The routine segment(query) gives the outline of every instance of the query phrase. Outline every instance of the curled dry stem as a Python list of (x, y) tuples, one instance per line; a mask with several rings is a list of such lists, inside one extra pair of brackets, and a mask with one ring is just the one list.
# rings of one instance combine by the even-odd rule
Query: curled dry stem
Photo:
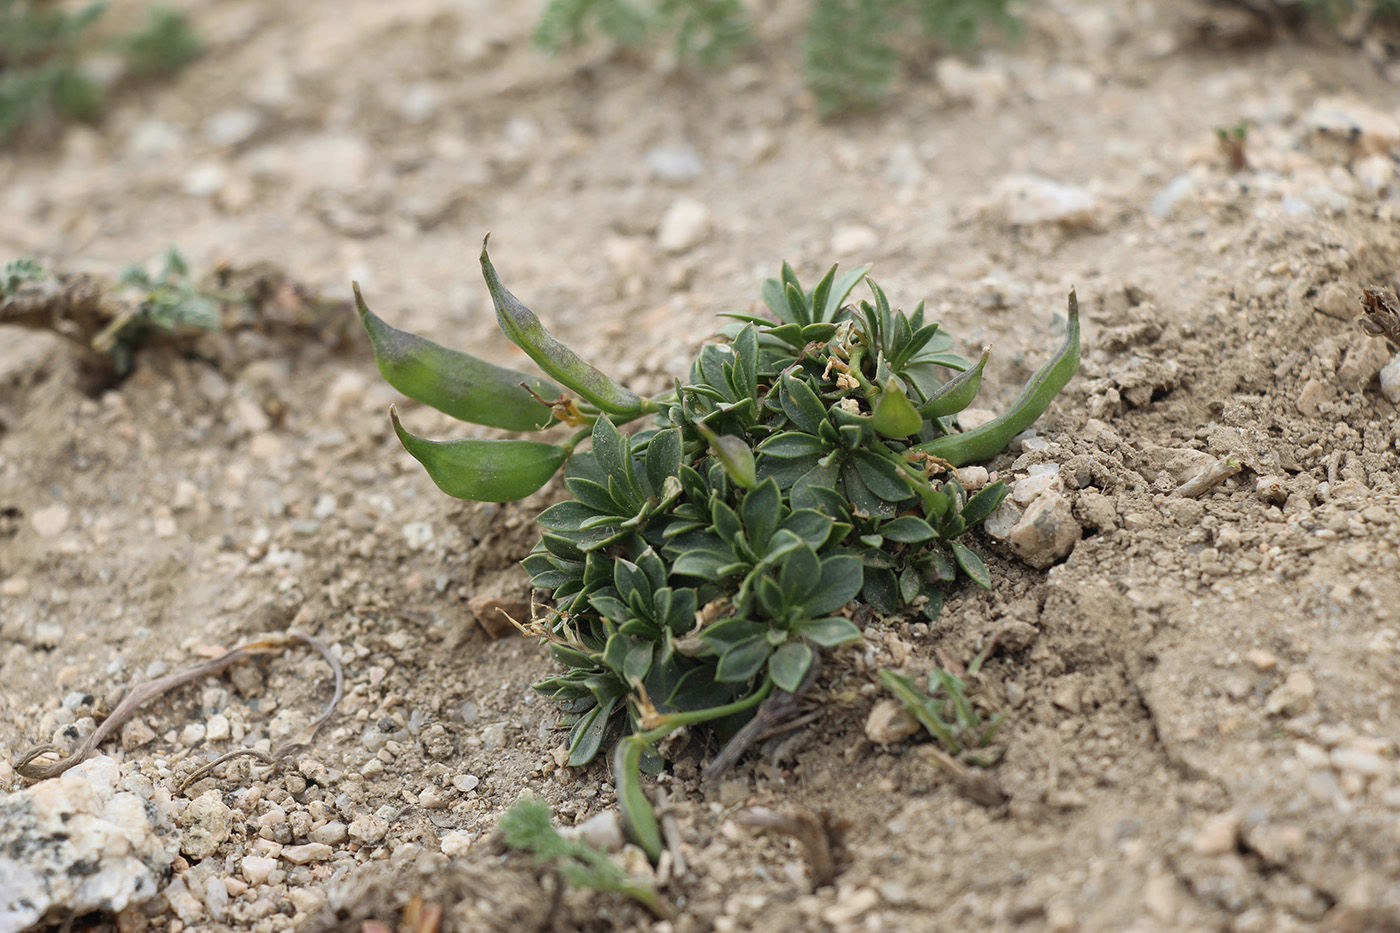
[(753, 829), (777, 832), (793, 837), (802, 847), (812, 876), (813, 886), (819, 888), (833, 883), (839, 871), (838, 861), (842, 850), (841, 837), (842, 827), (833, 825), (833, 821), (804, 808), (794, 807), (778, 810), (761, 807), (753, 807), (736, 814), (736, 822)]
[(295, 630), (265, 635), (236, 647), (219, 656), (137, 686), (131, 690), (113, 712), (68, 756), (47, 764), (36, 764), (35, 760), (45, 754), (59, 752), (53, 745), (42, 745), (32, 749), (14, 763), (14, 768), (21, 776), (36, 782), (59, 776), (88, 758), (105, 739), (128, 721), (146, 703), (184, 684), (221, 672), (235, 663), (256, 656), (280, 651), (294, 642), (303, 642), (317, 649), (331, 667), (335, 676), (335, 692), (319, 717), (298, 736), (282, 746), (271, 756), (250, 750), (241, 750), (222, 757), (197, 771), (181, 785), (181, 789), (216, 765), (231, 758), (250, 754), (261, 759), (275, 761), (307, 745), (333, 713), (343, 696), (344, 676), (340, 663), (320, 641), (308, 635)]

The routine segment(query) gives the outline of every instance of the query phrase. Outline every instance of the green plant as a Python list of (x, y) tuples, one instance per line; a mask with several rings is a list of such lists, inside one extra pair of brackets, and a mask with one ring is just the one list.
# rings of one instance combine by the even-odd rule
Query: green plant
[(601, 851), (580, 841), (565, 838), (552, 826), (550, 809), (547, 804), (530, 797), (521, 797), (501, 817), (498, 827), (506, 846), (530, 854), (538, 863), (559, 872), (567, 883), (575, 887), (620, 893), (640, 903), (658, 917), (667, 918), (671, 913), (654, 888), (632, 876)]
[[(879, 671), (880, 682), (901, 701), (904, 706), (947, 753), (976, 765), (993, 765), (1000, 754), (995, 748), (989, 755), (984, 752), (990, 746), (1005, 718), (1005, 711), (997, 711), (986, 721), (968, 697), (967, 684), (962, 678), (939, 666), (930, 671), (928, 694), (915, 687), (913, 680), (886, 669)], [(980, 664), (980, 657), (970, 670), (974, 676)]]
[(174, 74), (202, 53), (202, 44), (190, 25), (188, 19), (179, 11), (163, 7), (156, 7), (149, 10), (146, 24), (138, 30), (117, 39), (116, 46), (122, 53), (132, 74), (141, 77), (160, 77)]
[[(973, 45), (988, 26), (1013, 34), (1019, 26), (1007, 0), (813, 0), (804, 43), (804, 72), (823, 114), (876, 106), (900, 63), (899, 36), (914, 28), (954, 48)], [(751, 38), (750, 15), (741, 0), (552, 0), (542, 15), (534, 35), (538, 45), (551, 52), (583, 41), (594, 26), (623, 45), (639, 46), (661, 35), (672, 34), (678, 54), (707, 64), (722, 60)]]
[(159, 275), (153, 275), (145, 266), (133, 264), (124, 268), (119, 277), (119, 285), (136, 292), (135, 299), (124, 312), (114, 317), (92, 341), (93, 350), (113, 355), (116, 372), (124, 375), (130, 368), (136, 347), (152, 332), (172, 333), (189, 328), (212, 331), (221, 328), (219, 295), (203, 289), (191, 275), (188, 265), (179, 251), (172, 247), (165, 253)]
[(21, 258), (10, 261), (4, 266), (3, 281), (0, 285), (0, 297), (14, 293), (26, 282), (34, 282), (42, 280), (45, 274), (42, 266), (37, 260), (30, 258)]
[(90, 3), (75, 12), (69, 12), (55, 3), (38, 0), (0, 0), (0, 142), (25, 124), (52, 112), (64, 118), (84, 120), (94, 118), (103, 105), (101, 89), (78, 69), (79, 43), (91, 25), (105, 10), (105, 3)]
[[(397, 437), (444, 491), (460, 498), (495, 501), (518, 499), (542, 487), (565, 463), (564, 484), (573, 497), (540, 513), (541, 541), (524, 562), (536, 589), (550, 593), (553, 604), (530, 624), (568, 671), (535, 685), (571, 719), (570, 765), (588, 764), (611, 735), (627, 733), (614, 749), (614, 769), (627, 828), (655, 859), (660, 838), (635, 776), (644, 759), (655, 768), (653, 744), (677, 729), (702, 723), (736, 729), (775, 688), (794, 692), (820, 652), (859, 640), (861, 630), (841, 613), (857, 597), (888, 613), (908, 605), (933, 619), (942, 605), (941, 587), (962, 573), (983, 587), (991, 585), (986, 565), (959, 537), (993, 510), (1006, 492), (998, 482), (969, 497), (952, 475), (953, 467), (992, 456), (1037, 418), (1078, 368), (1078, 306), (1071, 292), (1067, 336), (1059, 351), (1037, 371), (1008, 412), (973, 430), (953, 434), (951, 418), (973, 402), (989, 353), (974, 364), (951, 352), (952, 340), (917, 307), (910, 313), (894, 309), (863, 266), (838, 277), (835, 267), (811, 290), (804, 289), (789, 265), (761, 289), (771, 317), (732, 313), (722, 342), (703, 346), (684, 383), (656, 398), (644, 398), (617, 384), (550, 335), (538, 318), (502, 285), (484, 247), (480, 259), (500, 327), (551, 379), (543, 379), (491, 364), (387, 325), (354, 293), (382, 375), (400, 391), (460, 419), (521, 432), (566, 425), (574, 429), (561, 443), (520, 439), (430, 441), (410, 433), (392, 412)], [(849, 293), (866, 279), (872, 299), (847, 305)], [(616, 425), (649, 416), (653, 423), (627, 436)]]
[(1330, 21), (1336, 22), (1344, 16), (1360, 13), (1369, 16), (1393, 18), (1400, 18), (1400, 0), (1303, 0), (1304, 5), (1319, 12)]
[[(105, 103), (104, 90), (83, 72), (83, 56), (96, 44), (91, 40), (92, 27), (106, 11), (107, 3), (97, 0), (72, 11), (54, 0), (0, 0), (0, 143), (27, 125), (54, 116), (61, 119), (89, 121), (97, 118)], [(153, 9), (146, 26), (128, 35), (117, 37), (112, 44), (121, 53), (132, 76), (143, 77), (173, 74), (199, 53), (199, 42), (182, 13), (162, 8)]]

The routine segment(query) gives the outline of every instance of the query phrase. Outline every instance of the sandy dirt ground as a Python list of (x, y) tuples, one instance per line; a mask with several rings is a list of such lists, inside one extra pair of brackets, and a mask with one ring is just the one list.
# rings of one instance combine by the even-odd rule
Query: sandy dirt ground
[[(558, 489), (503, 507), (446, 500), (393, 438), (386, 411), (395, 400), (415, 432), (443, 437), (458, 429), (382, 385), (365, 346), (246, 332), (206, 340), (190, 355), (148, 351), (121, 385), (94, 392), (69, 344), (51, 335), (0, 327), (0, 746), (8, 763), (36, 742), (72, 743), (130, 687), (272, 630), (303, 629), (330, 645), (346, 669), (346, 699), (309, 748), (278, 771), (246, 760), (177, 792), (183, 777), (224, 750), (296, 737), (331, 694), (327, 666), (301, 647), (234, 668), (150, 704), (104, 748), (191, 832), (198, 798), (224, 822), (212, 851), (188, 843), (146, 905), (80, 921), (85, 930), (359, 930), (368, 918), (393, 923), (412, 894), (448, 908), (447, 929), (592, 930), (1400, 930), (1400, 362), (1356, 325), (1361, 287), (1400, 281), (1400, 70), (1321, 28), (1267, 35), (1208, 5), (1097, 0), (1030, 3), (1023, 38), (951, 64), (926, 55), (907, 64), (881, 113), (822, 124), (795, 66), (803, 3), (766, 3), (757, 43), (718, 72), (600, 46), (550, 60), (528, 42), (538, 5), (469, 0), (183, 3), (210, 50), (175, 81), (124, 97), (97, 128), (69, 128), (53, 147), (0, 155), (0, 254), (105, 276), (177, 245), (196, 268), (273, 262), (309, 288), (346, 298), (353, 278), (382, 317), (498, 360), (521, 358), (496, 332), (475, 256), (488, 230), (500, 274), (565, 340), (634, 388), (665, 387), (726, 310), (746, 310), (784, 259), (810, 280), (833, 262), (864, 263), (901, 305), (924, 298), (967, 355), (995, 344), (981, 406), (1000, 409), (1059, 338), (1071, 285), (1085, 308), (1083, 368), (1031, 436), (987, 466), (1007, 480), (1047, 474), (1082, 530), (1069, 558), (1041, 571), (982, 534), (995, 586), (953, 590), (937, 623), (872, 618), (863, 644), (826, 664), (816, 723), (767, 744), (717, 784), (698, 776), (713, 747), (697, 736), (662, 777), (687, 864), (659, 878), (676, 918), (663, 922), (616, 896), (569, 893), (491, 847), (495, 819), (524, 791), (547, 801), (565, 826), (616, 808), (607, 763), (563, 768), (555, 712), (529, 689), (552, 665), (530, 640), (486, 638), (467, 605), (474, 597), (524, 598), (532, 516)], [(915, 744), (875, 746), (864, 733), (881, 666), (927, 672), (938, 650), (966, 662), (997, 635), (984, 688), (1009, 710), (995, 806), (973, 799)], [(814, 890), (797, 845), (745, 829), (735, 815), (753, 805), (827, 810), (849, 822), (846, 863), (835, 884)], [(1193, 474), (1232, 458), (1242, 469), (1196, 499), (1171, 494)], [(1231, 165), (1214, 131), (1246, 122), (1245, 166)], [(27, 784), (0, 762), (0, 801)]]

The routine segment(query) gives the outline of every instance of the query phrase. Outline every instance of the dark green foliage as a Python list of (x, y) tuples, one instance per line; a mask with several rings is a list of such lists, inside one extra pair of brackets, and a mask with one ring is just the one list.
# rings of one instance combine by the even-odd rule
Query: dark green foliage
[[(542, 485), (565, 458), (564, 484), (572, 497), (540, 513), (541, 540), (524, 562), (534, 586), (554, 604), (530, 623), (566, 670), (535, 686), (562, 709), (570, 726), (569, 765), (586, 765), (616, 735), (616, 778), (630, 832), (656, 858), (661, 844), (635, 776), (656, 741), (682, 726), (711, 722), (734, 729), (775, 689), (795, 692), (822, 653), (861, 639), (845, 608), (857, 599), (888, 615), (907, 610), (937, 618), (944, 588), (962, 575), (985, 588), (992, 582), (983, 560), (960, 539), (998, 505), (1007, 490), (998, 482), (969, 497), (950, 473), (974, 452), (997, 451), (1044, 410), (1078, 367), (1078, 325), (1073, 295), (1066, 342), (1035, 375), (1009, 412), (980, 429), (953, 435), (949, 418), (972, 403), (987, 354), (975, 365), (951, 352), (952, 342), (918, 305), (910, 314), (892, 307), (881, 287), (869, 280), (871, 300), (847, 303), (868, 266), (838, 275), (834, 267), (809, 291), (787, 264), (760, 292), (771, 316), (731, 313), (725, 343), (703, 346), (685, 382), (663, 396), (641, 400), (560, 343), (502, 284), (483, 250), (482, 265), (502, 330), (563, 387), (557, 400), (537, 399), (578, 431), (563, 444), (476, 439), (429, 443), (394, 424), (405, 444), (443, 488), (470, 499), (521, 498)], [(416, 373), (452, 352), (380, 324), (367, 329), (380, 360), (397, 355), (392, 371)], [(473, 411), (473, 394), (502, 391), (503, 379), (490, 375), (480, 386), (404, 377), (393, 384), (444, 411)], [(616, 426), (645, 414), (653, 424), (629, 435)], [(449, 368), (476, 373), (480, 366), (464, 366), (457, 354)]]
[[(823, 114), (874, 107), (881, 100), (903, 57), (912, 51), (898, 40), (913, 29), (950, 47), (965, 47), (978, 41), (989, 26), (1011, 35), (1019, 25), (1009, 11), (1010, 0), (813, 0), (808, 27), (803, 43), (804, 72)], [(551, 0), (534, 32), (537, 44), (550, 52), (584, 41), (595, 28), (621, 44), (635, 46), (670, 35), (680, 56), (708, 64), (721, 61), (748, 40), (750, 16), (743, 0)]]
[(1400, 0), (1301, 0), (1305, 6), (1318, 12), (1328, 19), (1335, 22), (1344, 16), (1350, 15), (1360, 10), (1367, 11), (1371, 16), (1392, 19), (1400, 19)]
[(141, 77), (158, 77), (171, 75), (177, 72), (201, 53), (202, 45), (183, 13), (168, 8), (159, 7), (149, 10), (146, 26), (117, 40), (117, 46), (122, 52), (132, 73)]

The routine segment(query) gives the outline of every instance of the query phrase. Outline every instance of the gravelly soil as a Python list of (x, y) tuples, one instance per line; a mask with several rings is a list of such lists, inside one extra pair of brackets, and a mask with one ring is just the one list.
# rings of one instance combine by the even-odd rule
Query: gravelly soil
[[(1400, 110), (1395, 67), (1317, 30), (1224, 49), (1216, 8), (1144, 3), (1035, 4), (1021, 43), (987, 51), (968, 68), (911, 66), (881, 114), (822, 125), (791, 61), (803, 5), (777, 3), (756, 44), (730, 70), (696, 73), (659, 56), (596, 50), (546, 60), (528, 45), (534, 10), (480, 0), (279, 4), (244, 0), (186, 5), (212, 49), (177, 81), (120, 103), (102, 124), (0, 160), (0, 252), (101, 275), (177, 244), (196, 267), (273, 261), (310, 287), (339, 295), (357, 278), (374, 309), (397, 324), (504, 359), (474, 258), (487, 229), (501, 275), (560, 335), (639, 390), (665, 386), (725, 309), (744, 309), (785, 258), (808, 279), (833, 261), (864, 262), (902, 304), (925, 298), (966, 352), (996, 344), (983, 406), (1001, 406), (1056, 342), (1071, 284), (1086, 311), (1082, 373), (1025, 443), (988, 466), (1008, 480), (1049, 469), (1085, 535), (1065, 561), (1042, 573), (991, 540), (992, 591), (956, 590), (934, 626), (880, 618), (822, 676), (823, 719), (778, 741), (715, 787), (697, 773), (712, 749), (694, 740), (665, 776), (688, 867), (661, 879), (678, 918), (662, 923), (620, 900), (571, 892), (553, 917), (558, 929), (1384, 930), (1400, 928), (1400, 474), (1396, 421), (1400, 364), (1356, 327), (1361, 287), (1400, 279)], [(553, 884), (490, 848), (494, 820), (524, 790), (546, 799), (566, 826), (616, 805), (607, 767), (562, 768), (554, 714), (528, 687), (550, 664), (530, 641), (486, 638), (466, 605), (477, 596), (523, 599), (531, 516), (557, 489), (508, 507), (446, 501), (396, 443), (384, 412), (396, 400), (416, 432), (447, 437), (450, 422), (381, 386), (366, 351), (246, 333), (208, 341), (192, 356), (150, 352), (122, 385), (91, 397), (72, 349), (52, 336), (0, 328), (0, 746), (14, 755), (56, 735), (69, 742), (129, 686), (265, 631), (295, 626), (328, 642), (345, 664), (348, 696), (297, 766), (204, 778), (173, 803), (213, 791), (233, 813), (229, 836), (210, 857), (176, 859), (174, 893), (120, 915), (121, 929), (359, 929), (361, 919), (392, 920), (409, 894), (447, 905), (454, 929), (530, 929), (548, 918)], [(296, 650), (157, 701), (107, 751), (164, 789), (227, 748), (295, 736), (330, 694), (324, 664)], [(874, 746), (863, 732), (880, 666), (927, 672), (939, 650), (966, 662), (998, 634), (986, 689), (1010, 710), (995, 808), (971, 800), (916, 745)], [(849, 862), (834, 886), (812, 891), (800, 849), (735, 822), (753, 804), (825, 809), (849, 821)], [(1198, 498), (1171, 495), (1195, 470), (1232, 457), (1242, 470)], [(1248, 122), (1245, 168), (1231, 167), (1213, 131)], [(324, 838), (330, 854), (299, 865), (285, 851)], [(276, 862), (250, 884), (248, 856)], [(0, 763), (0, 794), (24, 783)]]

